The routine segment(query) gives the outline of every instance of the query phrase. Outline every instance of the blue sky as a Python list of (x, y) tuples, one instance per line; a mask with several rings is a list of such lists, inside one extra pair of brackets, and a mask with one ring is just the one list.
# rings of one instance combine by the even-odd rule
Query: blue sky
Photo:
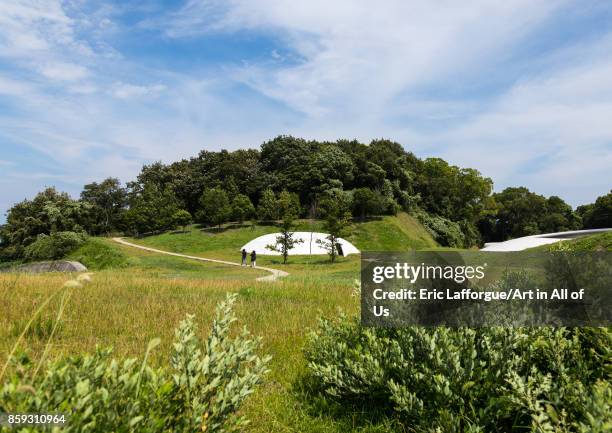
[(120, 2), (21, 0), (0, 2), (0, 213), (50, 184), (77, 196), (83, 184), (112, 176), (131, 181), (144, 163), (160, 160), (168, 162), (195, 155), (200, 149), (255, 147), (280, 133), (320, 139), (355, 138), (364, 141), (382, 137), (396, 140), (421, 157), (440, 156), (457, 165), (473, 167), (494, 179), (496, 190), (521, 184), (545, 195), (559, 195), (575, 206), (592, 201), (612, 188), (612, 3), (608, 1), (514, 0), (503, 1), (352, 1), (206, 0)]

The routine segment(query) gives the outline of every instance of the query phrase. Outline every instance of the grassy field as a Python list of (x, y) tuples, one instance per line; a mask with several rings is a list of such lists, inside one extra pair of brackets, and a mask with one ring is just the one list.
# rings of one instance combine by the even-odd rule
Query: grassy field
[[(91, 351), (98, 345), (114, 347), (115, 356), (142, 356), (150, 339), (160, 337), (163, 343), (154, 351), (152, 363), (166, 362), (176, 325), (188, 313), (195, 313), (203, 336), (207, 333), (215, 305), (229, 292), (238, 292), (239, 298), (236, 312), (240, 320), (254, 335), (263, 337), (263, 352), (273, 355), (271, 371), (265, 383), (251, 398), (243, 409), (252, 422), (249, 432), (301, 432), (384, 431), (384, 426), (358, 425), (359, 414), (351, 413), (338, 417), (319, 407), (310, 406), (299, 396), (300, 378), (305, 370), (302, 349), (308, 331), (316, 326), (319, 316), (332, 317), (340, 310), (348, 314), (358, 314), (360, 300), (353, 295), (353, 285), (359, 274), (359, 257), (353, 255), (331, 264), (327, 256), (294, 256), (286, 266), (275, 256), (258, 256), (258, 264), (285, 270), (291, 275), (275, 283), (256, 282), (255, 278), (267, 274), (259, 270), (206, 263), (157, 254), (118, 245), (107, 239), (93, 239), (68, 257), (85, 263), (94, 272), (92, 283), (71, 290), (70, 301), (58, 330), (54, 336), (49, 358)], [(2, 364), (29, 319), (46, 298), (63, 290), (61, 285), (73, 276), (66, 274), (30, 275), (0, 274), (0, 360)], [(239, 262), (239, 247), (255, 237), (276, 231), (275, 226), (228, 226), (219, 231), (192, 227), (188, 233), (169, 233), (132, 241), (159, 249)], [(360, 249), (389, 250), (435, 247), (435, 243), (423, 228), (407, 214), (356, 223), (349, 238)], [(60, 299), (58, 295), (34, 323), (22, 345), (35, 361), (40, 356), (52, 329)], [(304, 220), (299, 222), (299, 230), (322, 231), (320, 223)]]
[[(299, 422), (318, 423), (301, 405), (291, 389), (304, 368), (300, 350), (307, 330), (315, 325), (319, 315), (332, 316), (339, 307), (350, 313), (358, 312), (358, 299), (351, 296), (351, 288), (340, 284), (305, 284), (296, 282), (270, 283), (257, 283), (245, 280), (202, 280), (190, 278), (162, 278), (143, 272), (126, 272), (105, 271), (96, 272), (91, 283), (73, 291), (59, 331), (54, 337), (50, 357), (92, 351), (96, 345), (113, 346), (117, 355), (142, 356), (148, 341), (156, 336), (162, 338), (162, 344), (154, 353), (153, 362), (163, 362), (169, 352), (174, 328), (186, 313), (195, 313), (204, 335), (207, 331), (215, 305), (229, 292), (239, 292), (237, 311), (241, 326), (245, 324), (253, 334), (263, 336), (263, 352), (273, 355), (272, 370), (264, 386), (260, 388), (245, 410), (253, 421), (253, 431), (309, 431)], [(60, 289), (68, 275), (57, 274), (41, 276), (12, 275), (4, 274), (0, 276), (0, 298), (2, 302), (0, 321), (0, 353), (7, 354), (29, 318), (46, 298)], [(38, 359), (50, 332), (58, 303), (51, 304), (28, 335), (25, 343), (34, 359)], [(279, 426), (288, 423), (284, 429)]]
[[(263, 352), (273, 355), (270, 375), (248, 402), (243, 411), (252, 421), (249, 432), (381, 432), (392, 430), (384, 425), (371, 425), (361, 420), (359, 413), (338, 413), (322, 403), (303, 398), (301, 378), (305, 371), (302, 349), (308, 331), (316, 326), (319, 317), (334, 317), (340, 309), (351, 316), (359, 313), (359, 299), (353, 295), (353, 283), (359, 272), (359, 257), (349, 256), (332, 265), (327, 257), (290, 257), (290, 263), (283, 266), (278, 257), (260, 256), (257, 263), (289, 271), (291, 275), (274, 283), (255, 282), (255, 278), (267, 274), (259, 270), (205, 263), (147, 252), (118, 245), (107, 239), (92, 239), (69, 257), (87, 264), (94, 271), (92, 283), (71, 290), (70, 301), (52, 344), (49, 358), (91, 351), (98, 345), (114, 347), (114, 355), (143, 357), (148, 340), (159, 336), (163, 342), (152, 355), (152, 363), (166, 363), (176, 324), (188, 313), (195, 313), (202, 335), (206, 335), (215, 305), (229, 292), (239, 293), (237, 312), (240, 322), (254, 334), (263, 338)], [(63, 290), (61, 285), (72, 276), (67, 274), (30, 275), (0, 274), (0, 367), (29, 319), (46, 298)], [(169, 233), (133, 241), (160, 249), (234, 261), (239, 261), (239, 247), (256, 236), (276, 231), (274, 226), (239, 227), (229, 226), (218, 232), (193, 227), (188, 233)], [(355, 224), (349, 239), (361, 250), (404, 250), (412, 248), (435, 249), (437, 245), (411, 216), (401, 215)], [(58, 295), (34, 322), (22, 345), (35, 361), (39, 358), (52, 329), (59, 302)], [(589, 247), (604, 245), (609, 249), (609, 234), (572, 242)], [(299, 230), (322, 230), (318, 223), (300, 221)]]
[[(222, 227), (221, 231), (193, 227), (187, 233), (175, 232), (139, 239), (129, 239), (132, 242), (163, 250), (210, 258), (226, 260), (240, 262), (240, 247), (252, 239), (262, 235), (277, 232), (278, 228), (272, 225), (251, 227), (247, 225), (240, 227), (230, 225)], [(426, 230), (412, 216), (402, 213), (396, 216), (388, 216), (363, 222), (355, 222), (347, 238), (360, 250), (382, 251), (386, 250), (393, 251), (428, 248), (435, 248), (437, 245)], [(259, 255), (258, 265), (278, 268), (290, 273), (288, 280), (306, 283), (319, 281), (340, 283), (350, 285), (359, 274), (359, 257), (355, 255), (337, 258), (337, 262), (331, 267), (327, 256), (290, 256), (288, 264), (282, 264), (282, 257)], [(323, 231), (320, 221), (300, 220), (297, 225), (298, 231)]]

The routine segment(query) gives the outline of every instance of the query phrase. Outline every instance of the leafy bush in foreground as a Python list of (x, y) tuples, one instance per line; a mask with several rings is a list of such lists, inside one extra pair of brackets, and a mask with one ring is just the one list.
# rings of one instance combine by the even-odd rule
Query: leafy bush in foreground
[(236, 320), (232, 310), (235, 294), (219, 305), (210, 335), (202, 347), (196, 335), (196, 328), (191, 315), (182, 321), (175, 333), (175, 340), (171, 357), (171, 368), (153, 369), (147, 365), (147, 355), (160, 341), (152, 340), (142, 363), (135, 359), (112, 360), (110, 350), (98, 350), (92, 355), (62, 359), (51, 364), (45, 372), (32, 379), (34, 369), (30, 363), (23, 362), (18, 367), (19, 373), (0, 388), (0, 412), (15, 413), (71, 413), (63, 432), (225, 432), (241, 430), (248, 421), (235, 413), (241, 404), (252, 392), (267, 371), (269, 357), (261, 358), (254, 354), (259, 345), (259, 339), (252, 339), (245, 329), (237, 338), (229, 338), (230, 325)]
[(28, 245), (25, 249), (24, 255), (27, 260), (53, 260), (60, 259), (76, 249), (86, 241), (86, 235), (79, 233), (66, 231), (64, 232), (55, 232), (49, 235), (43, 234), (38, 235), (37, 239), (32, 244)]
[(357, 406), (373, 413), (386, 413), (411, 432), (497, 432), (520, 431), (547, 432), (609, 432), (612, 427), (612, 387), (610, 383), (611, 353), (611, 334), (606, 328), (443, 328), (410, 327), (398, 329), (364, 328), (354, 321), (343, 318), (337, 322), (322, 321), (318, 332), (311, 335), (306, 351), (310, 375), (316, 391), (346, 406)]

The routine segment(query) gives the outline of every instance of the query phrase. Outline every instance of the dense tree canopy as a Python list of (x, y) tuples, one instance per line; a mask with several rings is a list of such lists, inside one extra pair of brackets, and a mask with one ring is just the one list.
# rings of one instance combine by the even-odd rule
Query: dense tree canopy
[(88, 204), (74, 200), (67, 194), (59, 192), (54, 188), (48, 188), (37, 194), (33, 200), (25, 200), (13, 206), (7, 213), (7, 221), (0, 231), (0, 238), (5, 249), (4, 256), (11, 257), (18, 257), (23, 255), (24, 248), (36, 241), (39, 235), (49, 235), (56, 232), (83, 232), (90, 208)]
[(295, 217), (324, 217), (324, 207), (341, 197), (352, 216), (358, 218), (395, 213), (400, 209), (413, 213), (442, 245), (469, 246), (482, 242), (539, 233), (576, 229), (612, 226), (612, 192), (589, 205), (581, 206), (576, 212), (558, 196), (544, 197), (521, 187), (510, 188), (492, 194), (493, 181), (473, 169), (454, 166), (439, 158), (420, 159), (395, 142), (381, 138), (366, 144), (353, 140), (317, 141), (287, 136), (279, 136), (262, 144), (260, 150), (244, 149), (233, 151), (201, 151), (197, 156), (168, 164), (158, 162), (144, 166), (136, 178), (123, 187), (117, 179), (111, 178), (85, 185), (78, 202), (52, 188), (43, 191), (33, 199), (16, 204), (7, 214), (7, 222), (0, 230), (0, 241), (6, 255), (18, 255), (41, 234), (48, 235), (57, 231), (85, 231), (91, 234), (105, 234), (113, 232), (145, 233), (172, 228), (187, 220), (187, 212), (202, 224), (219, 225), (231, 220), (240, 222), (257, 216), (260, 220), (275, 221), (283, 217), (287, 205), (296, 211)]
[(601, 196), (596, 199), (595, 203), (578, 207), (577, 212), (583, 219), (584, 228), (605, 228), (612, 227), (612, 191), (606, 195)]
[(176, 227), (174, 216), (179, 208), (177, 199), (172, 189), (168, 186), (162, 189), (153, 183), (146, 183), (138, 192), (134, 192), (130, 200), (130, 207), (125, 216), (125, 224), (129, 231), (135, 234), (140, 234), (172, 229)]
[(272, 190), (273, 189), (267, 188), (263, 193), (258, 205), (257, 212), (258, 216), (260, 220), (265, 221), (276, 220), (279, 216), (279, 211), (276, 196)]
[(503, 241), (507, 239), (549, 232), (556, 232), (577, 229), (581, 228), (580, 218), (575, 214), (570, 206), (557, 196), (545, 197), (532, 192), (524, 187), (511, 187), (492, 195), (492, 203), (493, 211), (486, 214), (479, 224), (485, 240)]
[(199, 221), (220, 227), (224, 223), (228, 221), (232, 212), (231, 204), (226, 191), (218, 187), (216, 188), (208, 189), (204, 191), (201, 197), (200, 202), (201, 207), (197, 217)]
[(233, 199), (231, 204), (232, 210), (232, 218), (236, 221), (240, 223), (247, 219), (255, 217), (255, 208), (253, 204), (247, 195), (243, 194), (237, 194)]
[(121, 186), (119, 179), (115, 178), (108, 178), (99, 183), (95, 182), (85, 185), (80, 195), (81, 201), (91, 204), (91, 206), (88, 216), (87, 226), (92, 234), (98, 234), (109, 233), (121, 227), (122, 216), (127, 206), (127, 190)]

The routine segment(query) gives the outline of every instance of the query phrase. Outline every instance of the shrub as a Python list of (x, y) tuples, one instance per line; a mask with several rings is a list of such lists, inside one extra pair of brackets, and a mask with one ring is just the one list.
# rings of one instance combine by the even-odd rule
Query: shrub
[(358, 406), (372, 413), (386, 413), (397, 420), (403, 431), (428, 432), (491, 432), (530, 431), (539, 432), (608, 431), (612, 422), (610, 374), (611, 334), (606, 328), (517, 328), (501, 327), (479, 328), (437, 328), (409, 327), (398, 329), (360, 327), (357, 322), (343, 318), (336, 322), (322, 320), (318, 332), (312, 334), (306, 347), (306, 356), (313, 388), (327, 398), (348, 406)]
[(181, 227), (184, 232), (187, 225), (192, 224), (193, 220), (191, 214), (187, 211), (183, 209), (179, 209), (174, 213), (172, 217), (173, 225), (176, 227)]
[(466, 247), (470, 246), (465, 234), (463, 232), (460, 223), (454, 222), (446, 218), (436, 215), (429, 214), (422, 210), (418, 210), (414, 214), (436, 241), (443, 246), (454, 247)]
[(25, 258), (28, 260), (52, 260), (61, 259), (84, 243), (87, 237), (84, 234), (72, 232), (55, 232), (49, 235), (44, 234), (38, 235), (37, 240), (25, 248)]
[(0, 412), (15, 413), (70, 413), (69, 421), (62, 432), (107, 432), (111, 431), (132, 432), (225, 432), (242, 430), (248, 421), (236, 412), (267, 371), (268, 357), (261, 358), (255, 354), (261, 340), (251, 338), (246, 331), (232, 339), (229, 335), (231, 324), (236, 320), (231, 308), (236, 298), (234, 294), (219, 305), (210, 335), (202, 347), (197, 336), (193, 316), (187, 316), (175, 332), (175, 340), (171, 357), (171, 368), (162, 367), (154, 369), (147, 365), (148, 353), (159, 343), (158, 339), (151, 341), (142, 362), (135, 359), (111, 360), (111, 351), (98, 349), (93, 355), (65, 358), (50, 364), (45, 373), (32, 379), (32, 365), (25, 359), (17, 369), (18, 373), (0, 388)]
[(66, 258), (79, 262), (86, 266), (89, 270), (99, 270), (113, 268), (119, 268), (127, 266), (128, 258), (119, 247), (101, 239), (95, 238), (88, 238), (86, 242), (68, 255)]

